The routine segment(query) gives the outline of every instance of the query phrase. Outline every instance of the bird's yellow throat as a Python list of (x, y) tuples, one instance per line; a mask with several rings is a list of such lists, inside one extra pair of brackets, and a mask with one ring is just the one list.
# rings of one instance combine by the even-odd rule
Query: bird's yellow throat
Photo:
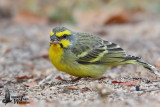
[(50, 47), (49, 52), (49, 56), (52, 63), (58, 70), (60, 70), (64, 68), (66, 67), (63, 65), (62, 66), (61, 60), (64, 52), (62, 47), (61, 49), (61, 46), (58, 44), (51, 44)]
[[(65, 69), (66, 65), (61, 62), (61, 60), (63, 56), (64, 52), (64, 48), (67, 48), (71, 43), (67, 40), (61, 40), (59, 44), (52, 44), (50, 45), (49, 54), (50, 59), (53, 65), (59, 70)], [(60, 45), (61, 43), (62, 45), (62, 46)], [(63, 46), (63, 48), (61, 47)]]

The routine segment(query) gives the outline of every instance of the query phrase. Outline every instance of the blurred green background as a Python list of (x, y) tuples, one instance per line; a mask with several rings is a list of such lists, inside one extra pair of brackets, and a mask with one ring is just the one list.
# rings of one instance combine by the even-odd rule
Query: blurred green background
[[(0, 17), (3, 18), (11, 18), (16, 23), (40, 24), (46, 24), (59, 23), (57, 24), (67, 23), (75, 25), (77, 25), (82, 23), (82, 25), (82, 27), (87, 25), (83, 25), (83, 23), (89, 22), (89, 26), (92, 22), (92, 24), (99, 25), (105, 25), (109, 23), (105, 21), (112, 20), (111, 21), (111, 23), (114, 22), (122, 23), (130, 21), (130, 14), (136, 14), (137, 12), (154, 13), (159, 14), (160, 12), (160, 0), (0, 0)], [(119, 21), (121, 18), (119, 18), (113, 21), (112, 22), (113, 14), (116, 15), (114, 14), (123, 15), (121, 16), (125, 18), (122, 18), (123, 21)], [(95, 17), (98, 18), (95, 24)], [(85, 18), (87, 21), (84, 22)], [(91, 19), (91, 23), (90, 21), (89, 19)], [(124, 15), (125, 12), (125, 17)], [(28, 19), (25, 18), (27, 17)]]

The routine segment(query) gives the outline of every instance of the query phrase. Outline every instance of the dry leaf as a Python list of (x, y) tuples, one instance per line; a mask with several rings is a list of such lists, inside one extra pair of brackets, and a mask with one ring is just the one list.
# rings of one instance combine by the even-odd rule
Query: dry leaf
[(17, 14), (14, 18), (13, 21), (14, 22), (17, 24), (36, 24), (40, 25), (45, 24), (49, 21), (48, 20), (46, 17), (40, 17), (34, 13), (29, 11), (21, 11), (18, 13)]
[(28, 87), (32, 87), (37, 86), (37, 82), (30, 82), (28, 83), (24, 83), (24, 85)]
[(113, 84), (118, 83), (120, 84), (121, 83), (125, 86), (130, 86), (135, 84), (136, 82), (137, 84), (137, 80), (133, 80), (135, 81), (128, 82), (124, 82), (112, 81), (112, 83), (115, 83)]
[(23, 106), (27, 106), (28, 104), (24, 102), (22, 103), (18, 103), (18, 105)]
[(130, 22), (131, 18), (131, 16), (128, 12), (122, 11), (122, 12), (115, 14), (109, 17), (104, 23), (104, 25), (111, 24), (116, 24), (114, 23), (121, 24), (125, 23)]
[(137, 84), (137, 80), (133, 80), (135, 81), (128, 82), (124, 82), (123, 85), (126, 86), (131, 86), (135, 85), (136, 82)]
[(112, 81), (113, 84), (118, 83), (124, 83), (124, 82)]
[(83, 87), (85, 88), (82, 88), (81, 92), (83, 92), (81, 93), (91, 90), (87, 87)]
[(63, 81), (63, 79), (59, 76), (58, 76), (55, 78), (61, 81)]
[(30, 79), (34, 77), (33, 75), (31, 76), (25, 75), (23, 76), (17, 76), (16, 79)]

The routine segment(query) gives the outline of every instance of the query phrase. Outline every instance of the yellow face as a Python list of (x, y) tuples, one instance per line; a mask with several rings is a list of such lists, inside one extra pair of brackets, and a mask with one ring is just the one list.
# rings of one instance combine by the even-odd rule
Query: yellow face
[(54, 29), (53, 29), (50, 34), (50, 45), (58, 45), (59, 44), (61, 48), (68, 48), (66, 47), (70, 46), (70, 43), (71, 45), (69, 38), (70, 40), (71, 33), (72, 32), (67, 29), (63, 27), (61, 28), (62, 27), (58, 27)]

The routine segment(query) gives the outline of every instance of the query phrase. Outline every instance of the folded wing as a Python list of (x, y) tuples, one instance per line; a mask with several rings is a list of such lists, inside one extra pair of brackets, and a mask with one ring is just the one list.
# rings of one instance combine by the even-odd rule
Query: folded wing
[(115, 65), (122, 63), (123, 63), (124, 60), (125, 62), (126, 55), (125, 51), (121, 48), (120, 47), (120, 46), (114, 43), (107, 41), (103, 41), (102, 39), (101, 43), (94, 47), (91, 47), (94, 49), (91, 49), (91, 48), (82, 53), (76, 56), (78, 57), (77, 62), (81, 64), (100, 64)]

